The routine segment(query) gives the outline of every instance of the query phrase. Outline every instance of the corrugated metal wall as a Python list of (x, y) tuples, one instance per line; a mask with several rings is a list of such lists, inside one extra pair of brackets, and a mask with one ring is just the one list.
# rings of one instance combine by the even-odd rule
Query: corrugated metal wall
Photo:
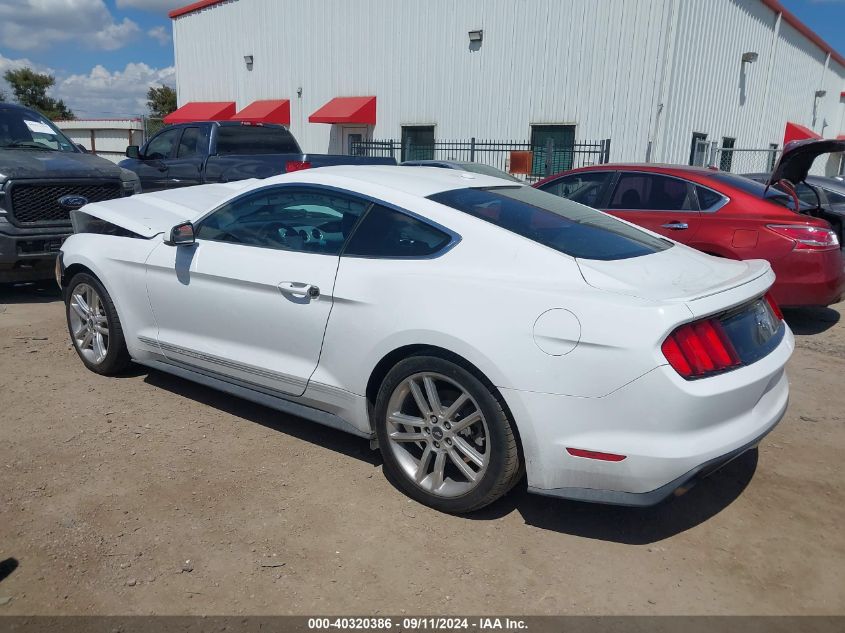
[[(332, 126), (307, 123), (307, 116), (335, 96), (376, 95), (379, 101), (374, 138), (399, 138), (402, 125), (434, 124), (437, 138), (528, 139), (532, 123), (575, 123), (577, 139), (612, 138), (611, 160), (644, 160), (651, 139), (653, 160), (687, 162), (692, 131), (708, 133), (708, 139), (737, 138), (737, 147), (762, 147), (781, 141), (787, 119), (812, 127), (814, 91), (827, 88), (827, 96), (819, 100), (815, 130), (827, 119), (826, 137), (838, 134), (845, 109), (838, 94), (845, 89), (845, 69), (815, 47), (758, 0), (428, 0), (233, 0), (173, 20), (179, 101), (236, 100), (240, 108), (257, 99), (291, 98), (292, 129), (307, 151), (328, 151)], [(472, 50), (467, 31), (482, 28), (485, 36), (479, 50)], [(741, 54), (757, 51), (759, 59), (742, 70)], [(243, 56), (254, 55), (253, 71), (247, 71)]]

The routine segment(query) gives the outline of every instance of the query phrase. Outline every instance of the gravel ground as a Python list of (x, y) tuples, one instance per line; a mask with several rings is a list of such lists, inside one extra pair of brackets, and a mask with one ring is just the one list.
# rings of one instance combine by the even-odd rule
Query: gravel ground
[(845, 426), (845, 328), (839, 320), (845, 306), (788, 313), (799, 344), (789, 366), (793, 397), (787, 416), (756, 453), (749, 453), (679, 499), (645, 510), (604, 507), (530, 496), (521, 487), (491, 507), (468, 517), (447, 516), (411, 502), (384, 480), (378, 456), (365, 441), (140, 367), (121, 378), (104, 378), (84, 370), (70, 346), (57, 294), (32, 288), (0, 289), (0, 467), (0, 614), (458, 614), (845, 614)]

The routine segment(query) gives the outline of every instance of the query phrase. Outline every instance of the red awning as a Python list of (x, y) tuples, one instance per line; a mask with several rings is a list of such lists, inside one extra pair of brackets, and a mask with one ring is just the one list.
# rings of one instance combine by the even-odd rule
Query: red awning
[(227, 120), (235, 114), (236, 107), (234, 102), (189, 102), (165, 117), (164, 122), (168, 124), (185, 123), (198, 121)]
[(316, 123), (346, 123), (374, 125), (376, 121), (376, 96), (367, 97), (336, 97), (312, 114), (309, 118), (309, 122)]
[(812, 139), (821, 139), (822, 137), (808, 128), (802, 125), (790, 122), (787, 121), (785, 131), (783, 145), (785, 147), (787, 143), (797, 140)]
[(277, 124), (290, 125), (290, 101), (286, 99), (281, 100), (260, 100), (252, 103), (230, 118), (231, 120), (255, 123), (273, 123)]

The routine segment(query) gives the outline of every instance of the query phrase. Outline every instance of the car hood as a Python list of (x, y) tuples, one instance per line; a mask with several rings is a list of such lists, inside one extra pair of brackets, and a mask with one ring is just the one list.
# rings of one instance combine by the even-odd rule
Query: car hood
[(93, 154), (25, 149), (0, 149), (0, 179), (29, 179), (58, 178), (101, 178), (118, 179), (122, 176), (120, 166)]
[(168, 234), (173, 226), (186, 221), (195, 222), (212, 210), (254, 183), (254, 179), (230, 183), (187, 187), (174, 190), (135, 195), (130, 197), (89, 204), (81, 208), (78, 212), (91, 215), (145, 237), (150, 238), (160, 234)]
[(583, 277), (588, 284), (598, 289), (655, 301), (694, 301), (733, 289), (758, 279), (771, 271), (769, 263), (763, 260), (749, 260), (739, 261), (714, 257), (680, 245), (676, 244), (664, 251), (644, 256), (619, 260), (605, 261), (577, 259)]
[(790, 142), (786, 145), (780, 158), (766, 184), (772, 185), (784, 179), (796, 184), (803, 181), (807, 176), (814, 161), (818, 156), (829, 153), (845, 151), (845, 140), (823, 139), (808, 139)]

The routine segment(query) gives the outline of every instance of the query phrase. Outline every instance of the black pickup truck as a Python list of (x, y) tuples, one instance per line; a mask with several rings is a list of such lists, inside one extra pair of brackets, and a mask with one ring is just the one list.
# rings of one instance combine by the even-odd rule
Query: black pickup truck
[(73, 233), (69, 213), (88, 203), (131, 195), (141, 190), (137, 176), (102, 158), (83, 151), (65, 136), (47, 119), (37, 112), (17, 105), (0, 103), (0, 283), (43, 280), (53, 278), (56, 255), (64, 238)]
[(150, 139), (143, 147), (129, 146), (126, 151), (128, 159), (121, 162), (121, 166), (134, 172), (139, 176), (143, 192), (202, 184), (233, 181), (251, 178), (263, 178), (301, 169), (336, 165), (379, 164), (396, 165), (395, 159), (339, 155), (315, 154), (303, 154), (295, 138), (285, 126), (274, 124), (261, 124), (231, 121), (186, 123), (166, 127)]

